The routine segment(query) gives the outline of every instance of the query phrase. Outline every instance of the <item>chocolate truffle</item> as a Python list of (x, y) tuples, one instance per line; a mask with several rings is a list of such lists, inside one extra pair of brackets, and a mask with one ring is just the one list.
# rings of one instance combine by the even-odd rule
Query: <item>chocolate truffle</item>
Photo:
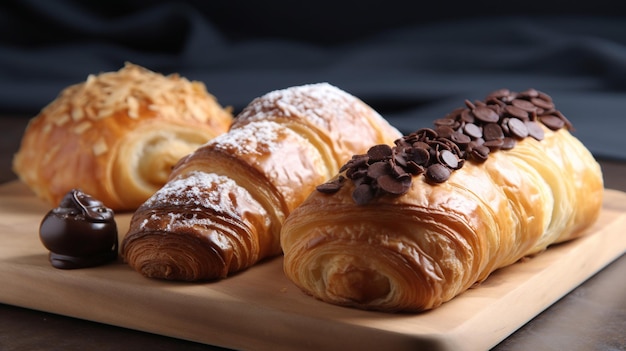
[(77, 189), (73, 189), (65, 195), (58, 207), (49, 211), (41, 222), (39, 234), (43, 245), (50, 251), (49, 260), (53, 267), (61, 269), (73, 269), (91, 267), (104, 264), (116, 259), (118, 254), (118, 235), (113, 211), (105, 206), (99, 201)]

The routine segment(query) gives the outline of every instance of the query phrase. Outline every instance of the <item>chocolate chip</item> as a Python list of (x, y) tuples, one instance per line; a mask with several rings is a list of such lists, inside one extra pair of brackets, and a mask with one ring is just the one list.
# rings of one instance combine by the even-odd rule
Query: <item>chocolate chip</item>
[(528, 112), (535, 112), (537, 108), (532, 102), (525, 100), (519, 99), (515, 99), (511, 101), (511, 104), (516, 107)]
[(528, 111), (512, 105), (507, 105), (504, 109), (507, 114), (513, 117), (515, 117), (524, 120), (528, 120), (529, 116)]
[(377, 183), (380, 188), (384, 191), (390, 194), (395, 195), (400, 195), (406, 193), (409, 189), (411, 185), (411, 177), (401, 177), (397, 178), (390, 175), (384, 175), (377, 179)]
[(371, 178), (376, 179), (386, 174), (390, 173), (391, 169), (390, 164), (385, 162), (378, 162), (371, 164), (367, 169), (367, 176)]
[(505, 105), (502, 105), (497, 103), (495, 104), (489, 104), (488, 107), (493, 110), (497, 115), (498, 113), (499, 119), (502, 115), (502, 112)]
[(450, 137), (450, 140), (454, 142), (455, 144), (460, 145), (467, 145), (471, 140), (470, 136), (467, 135), (460, 132), (455, 131)]
[(493, 123), (498, 122), (499, 118), (498, 114), (490, 108), (481, 106), (478, 106), (472, 110), (473, 115), (478, 119), (484, 122), (489, 123)]
[(539, 117), (540, 121), (545, 125), (552, 130), (557, 130), (562, 128), (565, 126), (565, 122), (560, 118), (556, 116), (552, 115), (544, 115)]
[(455, 132), (454, 129), (448, 126), (438, 126), (436, 130), (439, 137), (444, 138), (450, 138), (451, 135)]
[[(432, 146), (434, 146), (435, 147), (431, 147), (431, 154), (432, 152), (433, 151), (438, 152), (442, 150), (451, 150), (454, 146), (456, 144), (448, 139), (439, 138), (439, 139), (432, 141)], [(435, 157), (438, 154), (434, 153)]]
[(509, 117), (503, 117), (500, 122), (500, 126), (505, 136), (511, 135), (510, 134), (510, 130), (508, 124), (508, 123), (511, 118)]
[(501, 150), (509, 150), (513, 148), (516, 144), (517, 143), (515, 139), (509, 137), (505, 137), (501, 146), (500, 147)]
[(455, 154), (450, 151), (446, 150), (443, 150), (439, 155), (439, 159), (441, 163), (452, 169), (457, 169), (459, 165), (459, 160)]
[(543, 139), (545, 135), (544, 131), (538, 123), (534, 121), (527, 121), (529, 122), (525, 122), (527, 128), (530, 136), (539, 141), (543, 140)]
[(421, 165), (413, 161), (409, 161), (407, 164), (406, 168), (407, 172), (408, 172), (413, 175), (417, 175), (421, 174), (425, 172), (425, 168)]
[(411, 160), (415, 162), (415, 163), (419, 165), (423, 165), (427, 164), (430, 158), (429, 147), (428, 149), (424, 148), (417, 148), (413, 149), (412, 154)]
[(464, 110), (463, 110), (460, 116), (461, 116), (461, 121), (467, 123), (473, 123), (475, 122), (475, 118), (470, 112), (470, 110), (466, 109)]
[(409, 175), (405, 169), (406, 166), (392, 165), (392, 172), (394, 176), (399, 177), (409, 176)]
[(437, 126), (451, 126), (457, 123), (455, 119), (451, 118), (442, 118), (435, 120), (434, 123)]
[(355, 187), (360, 185), (361, 184), (365, 184), (369, 185), (372, 183), (371, 178), (366, 177), (368, 176), (362, 176), (364, 177), (354, 178), (356, 179), (351, 179)]
[(426, 173), (427, 178), (432, 181), (436, 183), (441, 183), (445, 181), (450, 177), (451, 173), (450, 169), (438, 163), (434, 163), (427, 168)]
[(334, 193), (340, 190), (342, 186), (342, 183), (338, 181), (330, 181), (325, 183), (321, 184), (316, 187), (316, 190), (323, 193), (330, 194)]
[(428, 150), (430, 149), (430, 145), (427, 143), (421, 141), (417, 141), (412, 144), (413, 149), (414, 148), (418, 148), (426, 150)]
[(495, 123), (489, 123), (484, 126), (483, 127), (483, 134), (486, 141), (500, 139), (504, 138), (504, 134), (501, 127), (497, 124)]
[(503, 98), (505, 98), (511, 95), (511, 93), (509, 89), (507, 89), (503, 88), (495, 91), (490, 94), (489, 93), (489, 97), (493, 97), (492, 96), (499, 100)]
[(554, 105), (552, 101), (545, 100), (541, 98), (535, 97), (530, 100), (533, 104), (540, 108), (544, 110), (549, 111), (553, 110), (555, 106)]
[(368, 150), (367, 154), (370, 160), (374, 162), (390, 157), (392, 154), (392, 149), (389, 145), (383, 144), (379, 144), (381, 145), (376, 145), (372, 147)]
[(469, 123), (465, 124), (464, 129), (465, 134), (475, 139), (483, 137), (482, 136), (482, 132), (481, 128), (476, 125), (472, 123)]
[(573, 126), (569, 120), (559, 111), (556, 111), (556, 110), (552, 113), (562, 119), (565, 124), (565, 127), (569, 130), (574, 130)]
[(510, 120), (509, 118), (507, 125), (511, 135), (512, 135), (518, 138), (522, 139), (528, 136), (529, 134), (528, 128), (524, 122), (520, 120), (515, 118), (511, 118)]
[(351, 168), (357, 168), (368, 163), (369, 157), (366, 155), (354, 155), (348, 162), (341, 167), (339, 171), (342, 172)]
[(367, 172), (367, 168), (352, 167), (348, 169), (347, 169), (346, 173), (345, 173), (348, 178), (353, 180), (361, 178), (367, 175), (368, 171)]
[(423, 128), (419, 130), (418, 130), (416, 134), (420, 135), (425, 139), (433, 139), (437, 137), (438, 135), (436, 131), (430, 128)]
[(484, 142), (484, 140), (482, 139), (478, 139), (469, 143), (466, 150), (469, 152), (474, 148), (475, 148), (483, 144)]
[(394, 155), (394, 163), (397, 165), (404, 167), (406, 167), (407, 163), (407, 157), (406, 152), (399, 152)]
[(358, 205), (364, 205), (368, 203), (375, 198), (375, 193), (370, 185), (364, 183), (357, 186), (354, 190), (352, 194), (353, 201)]
[(488, 147), (491, 153), (492, 152), (498, 150), (499, 150), (504, 143), (504, 138), (499, 138), (501, 139), (494, 139), (486, 141), (481, 145), (487, 147)]
[(481, 162), (486, 161), (490, 152), (489, 148), (483, 145), (478, 145), (474, 147), (473, 147), (471, 151), (471, 155), (474, 160)]

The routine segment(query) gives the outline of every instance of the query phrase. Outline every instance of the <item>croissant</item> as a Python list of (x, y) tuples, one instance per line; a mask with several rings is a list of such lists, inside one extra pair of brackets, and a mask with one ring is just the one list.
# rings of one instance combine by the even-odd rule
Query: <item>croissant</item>
[(280, 228), (287, 215), (319, 184), (330, 178), (354, 153), (363, 152), (373, 143), (392, 144), (401, 134), (363, 101), (328, 83), (319, 83), (299, 86), (273, 91), (255, 99), (238, 114), (229, 132), (212, 140), (181, 160), (173, 169), (169, 182), (136, 210), (131, 219), (130, 227), (121, 244), (121, 254), (129, 265), (145, 277), (190, 281), (219, 279), (242, 270), (261, 260), (281, 253), (279, 238)]
[(13, 158), (13, 169), (22, 181), (32, 189), (35, 194), (55, 207), (71, 189), (78, 188), (103, 202), (109, 208), (119, 211), (133, 211), (166, 182), (172, 167), (179, 159), (216, 136), (225, 133), (231, 125), (233, 117), (229, 108), (222, 108), (201, 82), (190, 81), (176, 74), (165, 76), (128, 62), (120, 71), (89, 75), (86, 81), (67, 87), (35, 117), (31, 119), (24, 133), (20, 148)]
[(284, 272), (289, 279), (306, 293), (329, 303), (368, 310), (417, 312), (435, 308), (483, 281), (495, 270), (544, 251), (549, 245), (580, 237), (599, 215), (603, 194), (603, 181), (600, 167), (591, 154), (570, 132), (572, 125), (554, 106), (552, 99), (545, 93), (532, 89), (518, 93), (503, 89), (490, 94), (484, 101), (470, 102), (435, 122), (433, 128), (424, 128), (398, 139), (393, 147), (375, 144), (364, 154), (356, 155), (329, 181), (320, 185), (286, 220), (281, 231), (281, 243), (284, 253)]

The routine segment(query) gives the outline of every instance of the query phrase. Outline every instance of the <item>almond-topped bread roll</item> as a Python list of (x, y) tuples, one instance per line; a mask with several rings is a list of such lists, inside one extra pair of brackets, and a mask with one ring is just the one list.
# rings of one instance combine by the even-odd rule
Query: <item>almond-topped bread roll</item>
[(466, 102), (466, 106), (435, 122), (434, 128), (425, 128), (397, 140), (394, 147), (379, 145), (371, 147), (367, 153), (353, 157), (332, 180), (319, 186), (285, 221), (281, 234), (285, 274), (303, 291), (321, 300), (334, 304), (385, 311), (421, 311), (437, 307), (485, 279), (496, 269), (512, 264), (526, 256), (540, 253), (550, 245), (579, 237), (596, 221), (602, 207), (603, 185), (601, 169), (588, 150), (568, 130), (570, 123), (556, 110), (550, 97), (533, 89), (519, 93), (503, 90), (492, 93), (485, 101)]
[(178, 160), (209, 140), (226, 132), (232, 123), (233, 116), (229, 108), (223, 108), (201, 82), (190, 81), (176, 74), (165, 76), (136, 65), (128, 63), (118, 71), (89, 75), (86, 81), (67, 87), (29, 123), (24, 133), (20, 148), (14, 158), (12, 167), (20, 179), (32, 189), (34, 193), (55, 206), (69, 190), (77, 188), (101, 201), (109, 208), (119, 211), (134, 210), (166, 183), (173, 166)]
[(129, 230), (121, 245), (121, 253), (130, 266), (147, 277), (190, 281), (222, 278), (251, 266), (264, 258), (280, 254), (279, 233), (284, 219), (319, 184), (330, 178), (356, 152), (364, 152), (370, 144), (381, 143), (392, 144), (401, 134), (361, 100), (329, 84), (322, 83), (293, 87), (271, 92), (252, 101), (237, 117), (230, 131), (212, 140), (181, 160), (172, 172), (169, 182), (149, 199), (134, 213)]

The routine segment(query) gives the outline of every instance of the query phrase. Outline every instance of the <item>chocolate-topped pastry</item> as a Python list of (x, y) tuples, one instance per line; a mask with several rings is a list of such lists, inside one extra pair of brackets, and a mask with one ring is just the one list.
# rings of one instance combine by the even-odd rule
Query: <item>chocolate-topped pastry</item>
[(434, 120), (434, 128), (422, 128), (395, 141), (395, 146), (375, 145), (366, 155), (356, 155), (339, 170), (345, 174), (317, 187), (318, 191), (329, 194), (338, 192), (347, 178), (358, 184), (353, 193), (353, 199), (358, 204), (366, 204), (378, 196), (389, 195), (402, 195), (410, 190), (413, 176), (423, 174), (428, 182), (432, 184), (442, 183), (448, 180), (453, 171), (460, 169), (466, 161), (477, 163), (485, 162), (491, 153), (500, 150), (510, 150), (520, 141), (529, 136), (541, 142), (545, 135), (541, 124), (553, 131), (563, 128), (572, 129), (572, 125), (562, 113), (556, 109), (550, 96), (534, 89), (529, 89), (520, 93), (514, 92), (507, 89), (493, 91), (484, 101), (465, 101), (465, 107), (458, 108), (444, 117)]
[(105, 206), (99, 201), (77, 189), (73, 189), (65, 195), (58, 207), (49, 211), (42, 221), (40, 228), (40, 238), (45, 247), (50, 251), (49, 259), (53, 267), (61, 269), (72, 269), (96, 266), (115, 260), (118, 254), (118, 234), (113, 211)]

